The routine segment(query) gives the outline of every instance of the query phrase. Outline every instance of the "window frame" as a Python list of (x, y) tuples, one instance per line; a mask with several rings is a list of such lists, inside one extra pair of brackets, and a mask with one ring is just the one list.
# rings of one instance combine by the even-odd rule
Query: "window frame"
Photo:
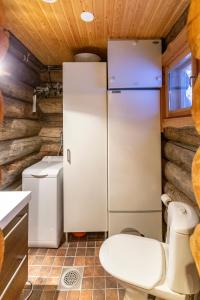
[[(169, 89), (168, 91), (169, 83), (169, 77), (168, 75), (171, 69), (177, 65), (181, 60), (189, 54), (190, 54), (190, 51), (185, 51), (175, 58), (173, 60), (167, 67), (165, 67), (165, 91), (165, 106), (166, 118), (171, 118), (180, 117), (191, 116), (192, 105), (191, 107), (190, 107), (179, 109), (172, 111), (169, 110)], [(195, 79), (197, 76), (198, 66), (197, 62), (191, 54), (192, 64), (192, 75)], [(193, 91), (194, 81), (196, 80), (193, 80), (192, 83), (192, 89)]]

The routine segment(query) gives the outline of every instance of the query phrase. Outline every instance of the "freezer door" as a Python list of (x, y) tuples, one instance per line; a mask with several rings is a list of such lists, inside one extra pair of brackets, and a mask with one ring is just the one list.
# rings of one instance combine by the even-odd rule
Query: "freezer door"
[(158, 39), (154, 40), (112, 40), (108, 42), (108, 85), (109, 89), (113, 89), (132, 88), (153, 88), (162, 86), (162, 79), (161, 56), (161, 40)]
[(144, 211), (161, 210), (161, 204), (160, 197), (161, 195), (161, 147), (160, 143), (161, 139), (160, 132), (160, 95), (159, 91), (153, 90), (143, 90), (145, 91), (135, 90), (129, 91), (113, 91), (108, 93), (108, 187), (109, 211)]

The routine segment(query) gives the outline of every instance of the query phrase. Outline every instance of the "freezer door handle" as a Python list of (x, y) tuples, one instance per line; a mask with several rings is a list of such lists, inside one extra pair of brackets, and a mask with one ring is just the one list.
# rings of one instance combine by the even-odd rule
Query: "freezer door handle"
[(71, 163), (71, 153), (70, 149), (67, 149), (67, 160), (70, 165)]

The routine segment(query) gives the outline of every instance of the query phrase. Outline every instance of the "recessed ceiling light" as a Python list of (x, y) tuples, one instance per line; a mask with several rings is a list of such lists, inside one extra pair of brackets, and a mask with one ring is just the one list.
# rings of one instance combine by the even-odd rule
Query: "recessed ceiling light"
[(83, 21), (88, 22), (92, 22), (94, 20), (94, 16), (93, 13), (92, 13), (88, 11), (83, 11), (80, 16)]
[(58, 0), (43, 0), (44, 2), (49, 3), (54, 3)]

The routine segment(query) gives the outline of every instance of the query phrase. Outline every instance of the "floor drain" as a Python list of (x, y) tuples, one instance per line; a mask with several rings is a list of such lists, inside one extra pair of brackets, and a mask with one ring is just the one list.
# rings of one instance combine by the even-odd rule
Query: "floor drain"
[(58, 288), (58, 290), (80, 290), (82, 281), (83, 272), (83, 268), (79, 267), (80, 268), (63, 268)]

